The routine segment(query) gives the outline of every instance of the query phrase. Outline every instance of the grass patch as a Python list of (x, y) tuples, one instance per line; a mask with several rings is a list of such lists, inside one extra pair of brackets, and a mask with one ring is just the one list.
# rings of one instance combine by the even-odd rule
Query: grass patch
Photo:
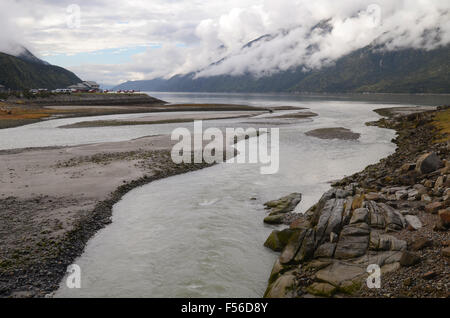
[(439, 131), (439, 133), (437, 137), (436, 142), (446, 142), (450, 140), (450, 109), (445, 110), (437, 112), (434, 118), (433, 124)]
[(37, 110), (22, 108), (14, 108), (10, 109), (6, 108), (1, 108), (0, 111), (0, 120), (12, 120), (35, 119), (39, 119), (49, 117), (52, 113), (51, 111), (42, 109), (35, 109)]

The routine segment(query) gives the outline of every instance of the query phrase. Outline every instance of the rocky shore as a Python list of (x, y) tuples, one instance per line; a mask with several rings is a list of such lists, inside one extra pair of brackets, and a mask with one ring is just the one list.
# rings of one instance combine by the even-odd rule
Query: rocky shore
[[(290, 226), (283, 230), (274, 230), (266, 241), (265, 246), (281, 253), (271, 272), (265, 296), (270, 298), (311, 297), (449, 297), (450, 277), (450, 236), (448, 230), (450, 226), (450, 143), (448, 127), (450, 123), (450, 108), (441, 106), (438, 110), (414, 109), (402, 109), (398, 112), (393, 109), (378, 110), (380, 114), (388, 117), (369, 124), (397, 130), (398, 136), (394, 141), (398, 146), (395, 153), (360, 172), (334, 183), (331, 189), (316, 204), (303, 214), (292, 214), (293, 210), (301, 199), (301, 195), (297, 193), (267, 203), (266, 207), (270, 210), (265, 222), (272, 224), (285, 224)], [(380, 288), (369, 288), (367, 282), (369, 275), (376, 274), (380, 270)], [(375, 283), (374, 276), (370, 276), (370, 281)]]

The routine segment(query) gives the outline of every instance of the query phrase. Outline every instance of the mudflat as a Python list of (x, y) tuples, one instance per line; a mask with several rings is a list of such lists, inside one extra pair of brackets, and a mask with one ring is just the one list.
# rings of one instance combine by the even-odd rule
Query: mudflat
[(142, 117), (126, 120), (109, 120), (87, 121), (78, 122), (73, 124), (61, 126), (60, 128), (78, 128), (95, 127), (118, 126), (146, 125), (191, 122), (197, 120), (205, 120), (226, 119), (252, 117), (264, 113), (260, 111), (259, 112), (241, 111), (242, 112), (234, 111), (214, 111), (216, 112), (192, 113), (187, 113), (183, 114), (175, 113), (154, 114), (144, 115)]
[(211, 104), (168, 104), (164, 102), (154, 102), (147, 104), (107, 104), (108, 100), (102, 100), (103, 104), (99, 105), (83, 104), (71, 104), (67, 105), (63, 104), (48, 105), (44, 104), (32, 104), (25, 102), (22, 104), (17, 104), (6, 102), (0, 102), (0, 129), (16, 127), (25, 125), (45, 120), (49, 120), (57, 118), (85, 117), (90, 116), (96, 116), (120, 114), (145, 113), (178, 112), (248, 112), (252, 113), (257, 112), (266, 112), (274, 110), (263, 107), (256, 107), (243, 105)]
[(349, 129), (341, 127), (335, 127), (333, 128), (324, 128), (312, 130), (305, 133), (308, 136), (310, 136), (322, 139), (332, 139), (351, 140), (355, 140), (359, 139), (360, 135), (359, 133), (355, 133), (353, 132)]
[(0, 196), (0, 290), (0, 296), (25, 297), (41, 297), (56, 289), (67, 268), (75, 258), (81, 254), (88, 239), (98, 230), (110, 222), (111, 208), (122, 196), (133, 188), (158, 179), (206, 167), (208, 164), (174, 164), (170, 156), (170, 151), (174, 143), (169, 136), (152, 136), (129, 141), (85, 145), (70, 147), (63, 147), (5, 150), (0, 152), (0, 182), (2, 190)]

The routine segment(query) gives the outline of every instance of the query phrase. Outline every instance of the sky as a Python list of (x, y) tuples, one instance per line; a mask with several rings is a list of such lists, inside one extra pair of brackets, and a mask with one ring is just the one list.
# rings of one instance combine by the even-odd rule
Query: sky
[[(113, 85), (130, 80), (141, 80), (197, 72), (198, 77), (226, 74), (238, 75), (249, 72), (257, 76), (262, 76), (301, 65), (307, 69), (319, 68), (354, 50), (375, 42), (384, 43), (384, 49), (392, 50), (410, 47), (430, 49), (450, 43), (450, 0), (380, 0), (376, 1), (334, 0), (170, 0), (131, 0), (127, 1), (111, 0), (0, 0), (0, 51), (11, 54), (20, 53), (20, 44), (25, 46), (40, 58), (73, 71), (84, 80), (94, 80), (106, 85)], [(243, 48), (245, 44), (264, 35), (270, 35), (270, 41), (260, 41), (250, 47)], [(328, 33), (319, 28), (311, 29), (322, 21), (327, 21)]]

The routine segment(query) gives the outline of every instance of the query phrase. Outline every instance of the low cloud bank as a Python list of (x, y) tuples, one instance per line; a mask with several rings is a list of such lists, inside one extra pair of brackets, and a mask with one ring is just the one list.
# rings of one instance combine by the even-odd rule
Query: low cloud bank
[[(383, 44), (383, 49), (394, 50), (405, 48), (416, 48), (431, 49), (450, 43), (450, 1), (405, 0), (351, 1), (320, 0), (316, 1), (302, 0), (241, 0), (194, 2), (188, 0), (166, 1), (160, 0), (127, 2), (112, 0), (79, 1), (82, 16), (80, 29), (68, 29), (66, 23), (66, 7), (71, 1), (24, 1), (4, 0), (0, 3), (0, 51), (16, 55), (21, 48), (14, 43), (24, 44), (39, 56), (65, 53), (70, 54), (113, 48), (148, 46), (147, 51), (134, 55), (128, 63), (108, 65), (80, 65), (68, 68), (84, 78), (97, 80), (106, 84), (115, 84), (128, 80), (150, 79), (197, 72), (197, 78), (226, 74), (237, 75), (248, 73), (262, 76), (300, 66), (310, 69), (320, 68), (353, 51), (373, 43)], [(262, 38), (248, 46), (246, 44), (261, 37)]]

